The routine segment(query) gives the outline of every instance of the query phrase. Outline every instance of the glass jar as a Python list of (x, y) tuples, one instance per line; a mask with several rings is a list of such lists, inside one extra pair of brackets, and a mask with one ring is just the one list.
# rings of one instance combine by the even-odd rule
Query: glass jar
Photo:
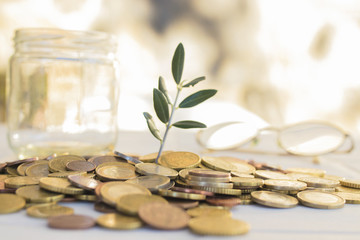
[(117, 113), (118, 91), (117, 70), (115, 57), (116, 45), (115, 38), (105, 33), (97, 32), (70, 31), (57, 29), (37, 29), (31, 28), (16, 30), (14, 40), (15, 52), (10, 59), (7, 77), (7, 118), (8, 140), (11, 147), (21, 158), (37, 156), (47, 156), (54, 153), (68, 153), (82, 155), (93, 155), (112, 151), (116, 142), (117, 132)]

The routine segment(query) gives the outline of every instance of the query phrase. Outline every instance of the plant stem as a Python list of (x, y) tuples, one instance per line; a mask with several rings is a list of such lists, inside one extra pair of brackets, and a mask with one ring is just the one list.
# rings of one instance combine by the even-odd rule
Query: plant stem
[(157, 157), (155, 161), (156, 164), (158, 164), (158, 159), (160, 158), (165, 142), (169, 129), (170, 129), (172, 120), (176, 106), (179, 95), (182, 88), (178, 86), (177, 89), (177, 93), (174, 102), (174, 104), (172, 104), (172, 108), (169, 120), (166, 126), (166, 129), (162, 140), (160, 146)]

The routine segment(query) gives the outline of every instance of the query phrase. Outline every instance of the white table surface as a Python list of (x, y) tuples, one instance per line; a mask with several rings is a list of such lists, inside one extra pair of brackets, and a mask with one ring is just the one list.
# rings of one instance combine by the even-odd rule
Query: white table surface
[[(48, 228), (46, 220), (28, 217), (24, 210), (13, 214), (0, 215), (0, 239), (50, 239), (54, 240), (61, 239), (78, 239), (95, 240), (104, 239), (108, 240), (115, 239), (192, 239), (242, 239), (246, 240), (255, 239), (292, 239), (360, 239), (360, 205), (347, 204), (344, 208), (332, 210), (315, 209), (306, 207), (300, 205), (290, 209), (281, 209), (269, 208), (254, 204), (253, 205), (236, 206), (231, 209), (234, 218), (248, 222), (252, 229), (245, 235), (230, 237), (219, 237), (201, 236), (193, 234), (187, 229), (175, 231), (161, 231), (145, 227), (136, 230), (126, 231), (109, 230), (98, 227), (86, 230), (56, 230)], [(289, 167), (308, 167), (325, 169), (327, 173), (352, 178), (360, 179), (360, 159), (358, 147), (349, 155), (330, 155), (322, 157), (320, 165), (314, 165), (310, 158), (278, 156), (270, 156), (235, 153), (226, 154), (245, 159), (253, 159), (260, 162), (265, 162), (281, 166), (285, 169)], [(117, 146), (117, 150), (122, 152), (144, 154), (157, 151), (158, 144), (148, 132), (120, 132)], [(201, 150), (195, 141), (193, 132), (181, 130), (170, 133), (166, 149), (192, 151), (201, 155)], [(95, 218), (103, 214), (93, 210), (93, 203), (76, 202), (74, 203), (61, 203), (61, 205), (73, 207), (76, 214), (85, 214)], [(4, 161), (15, 160), (16, 158), (7, 145), (4, 125), (0, 125), (0, 162)]]

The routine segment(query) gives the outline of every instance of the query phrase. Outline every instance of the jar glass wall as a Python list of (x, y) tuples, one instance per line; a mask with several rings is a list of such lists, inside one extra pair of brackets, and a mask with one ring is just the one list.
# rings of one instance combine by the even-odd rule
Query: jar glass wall
[(15, 32), (15, 52), (10, 60), (8, 72), (7, 107), (7, 122), (9, 143), (13, 150), (22, 158), (36, 156), (45, 156), (55, 153), (69, 153), (83, 155), (91, 155), (103, 153), (113, 150), (116, 141), (117, 131), (117, 114), (118, 90), (117, 71), (115, 58), (116, 44), (114, 38), (104, 33), (93, 32), (68, 31), (56, 29), (22, 29)]

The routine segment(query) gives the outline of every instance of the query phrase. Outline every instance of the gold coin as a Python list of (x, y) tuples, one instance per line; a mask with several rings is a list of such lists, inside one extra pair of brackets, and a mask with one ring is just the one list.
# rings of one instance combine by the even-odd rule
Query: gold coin
[(360, 180), (349, 180), (345, 179), (347, 180), (340, 180), (340, 184), (343, 186), (348, 187), (360, 189)]
[(48, 176), (49, 172), (49, 168), (47, 160), (46, 162), (42, 162), (34, 164), (30, 166), (25, 169), (25, 175), (28, 176), (44, 177)]
[(159, 189), (159, 194), (162, 196), (166, 197), (177, 198), (191, 200), (205, 200), (206, 198), (206, 196), (201, 194), (194, 193), (190, 193), (180, 192), (169, 190), (163, 189)]
[(334, 188), (340, 185), (338, 180), (333, 180), (317, 177), (301, 177), (303, 178), (299, 178), (298, 181), (304, 182), (306, 183), (308, 187), (329, 188)]
[(171, 152), (164, 155), (162, 155), (159, 159), (159, 164), (163, 166), (171, 168), (177, 170), (179, 170), (187, 168), (194, 168), (198, 166), (200, 164), (201, 160), (200, 156), (194, 153), (188, 152)]
[(170, 178), (166, 177), (167, 176), (155, 175), (149, 175), (147, 176), (142, 176), (127, 180), (126, 182), (131, 183), (138, 184), (143, 186), (150, 190), (152, 192), (156, 192), (161, 188), (165, 188), (170, 185)]
[(323, 177), (325, 175), (326, 171), (321, 169), (307, 168), (291, 168), (287, 169), (287, 172), (296, 173), (308, 174), (311, 175), (319, 177)]
[(298, 204), (298, 200), (295, 198), (291, 196), (289, 196), (285, 194), (269, 191), (257, 191), (251, 193), (252, 200), (258, 204), (270, 207), (279, 208), (290, 208), (294, 207)]
[(123, 230), (129, 230), (139, 228), (142, 226), (142, 221), (137, 217), (131, 216), (127, 216), (116, 213), (108, 213), (110, 214), (105, 214), (98, 217), (96, 221), (98, 225), (105, 228)]
[(194, 189), (197, 189), (212, 192), (217, 194), (232, 195), (238, 196), (241, 195), (243, 190), (237, 189), (231, 189), (221, 188), (211, 187), (197, 186), (193, 186)]
[(264, 184), (267, 189), (281, 190), (288, 191), (298, 191), (306, 189), (307, 185), (305, 182), (302, 182), (294, 180), (273, 179), (272, 179), (269, 179), (264, 181)]
[(205, 235), (227, 236), (234, 235), (239, 235), (246, 234), (250, 228), (249, 224), (243, 221), (238, 220), (226, 217), (203, 216), (205, 217), (199, 217), (191, 219), (188, 225), (191, 230), (196, 234)]
[(251, 165), (245, 162), (240, 160), (236, 161), (234, 159), (225, 157), (215, 157), (204, 156), (202, 159), (201, 163), (210, 168), (215, 170), (224, 171), (229, 171), (227, 172), (235, 171), (243, 173), (246, 173), (250, 174), (255, 172), (255, 168)]
[(231, 180), (232, 184), (233, 182), (234, 187), (255, 187), (257, 188), (263, 186), (264, 182), (264, 180), (259, 178), (248, 178), (232, 177)]
[(120, 212), (129, 215), (133, 216), (137, 216), (138, 212), (139, 209), (141, 205), (150, 202), (160, 202), (167, 203), (167, 200), (160, 196), (154, 195), (134, 194), (128, 194), (130, 195), (125, 195), (119, 198), (116, 203), (116, 209)]
[(255, 177), (263, 179), (286, 179), (290, 180), (290, 177), (283, 173), (275, 171), (267, 170), (259, 170), (255, 171)]
[(28, 216), (39, 218), (46, 218), (54, 216), (65, 215), (72, 215), (75, 211), (71, 208), (55, 204), (56, 203), (45, 203), (43, 204), (38, 204), (27, 208), (26, 212)]
[(69, 181), (65, 178), (45, 177), (40, 179), (40, 187), (46, 190), (59, 193), (67, 194), (71, 195), (82, 194), (84, 193), (84, 190), (79, 188), (73, 187)]
[(213, 182), (222, 183), (226, 183), (230, 181), (230, 177), (225, 178), (215, 177), (202, 177), (190, 175), (187, 175), (186, 178), (186, 180), (192, 181), (205, 182)]
[(290, 195), (295, 195), (300, 191), (298, 190), (278, 190), (274, 189), (262, 188), (262, 190), (267, 191), (269, 191), (283, 194)]
[(18, 188), (24, 186), (31, 185), (35, 185), (39, 184), (39, 182), (40, 178), (38, 177), (20, 176), (16, 176), (18, 177), (14, 177), (6, 179), (5, 180), (5, 187), (10, 188)]
[(19, 176), (19, 175), (16, 168), (14, 167), (5, 167), (5, 169), (6, 173), (7, 173), (13, 176)]
[(199, 186), (210, 187), (221, 188), (232, 189), (233, 187), (233, 183), (214, 182), (207, 182), (193, 181), (187, 180), (185, 181), (188, 185), (193, 186)]
[[(154, 152), (156, 153), (152, 153), (140, 156), (139, 159), (141, 162), (146, 163), (151, 163), (155, 162), (156, 159), (158, 155), (158, 152)], [(163, 156), (167, 154), (167, 153), (171, 153), (173, 151), (163, 151), (161, 154), (161, 156)]]
[(121, 197), (129, 194), (133, 194), (138, 193), (146, 195), (151, 195), (151, 192), (146, 188), (140, 185), (124, 182), (107, 182), (102, 185), (100, 189), (100, 194), (103, 201), (109, 205), (115, 207), (116, 205), (116, 201)]
[(57, 156), (49, 160), (49, 170), (52, 172), (58, 172), (67, 171), (66, 164), (72, 161), (86, 161), (86, 159), (80, 156), (74, 155), (60, 155), (62, 156)]
[(99, 178), (104, 181), (105, 181), (128, 180), (136, 177), (135, 171), (135, 167), (128, 163), (118, 162), (112, 162), (108, 163), (104, 163), (99, 165), (96, 169), (96, 173)]
[(345, 203), (345, 201), (343, 198), (331, 193), (322, 192), (318, 191), (313, 191), (309, 190), (311, 191), (303, 191), (298, 193), (297, 196), (300, 202), (304, 205), (309, 207), (325, 209), (334, 209), (343, 207)]
[(33, 185), (29, 186), (26, 186), (19, 188), (16, 190), (16, 194), (22, 197), (28, 201), (28, 202), (35, 203), (42, 203), (55, 202), (59, 201), (65, 197), (63, 194), (55, 193), (51, 192), (41, 189), (39, 185)]
[(344, 192), (359, 193), (360, 195), (360, 189), (347, 187), (341, 186), (339, 186), (335, 188), (335, 191), (338, 192)]
[(334, 188), (324, 188), (312, 187), (308, 187), (304, 190), (313, 190), (325, 192), (331, 192), (329, 193), (334, 192), (337, 190)]
[(0, 194), (0, 214), (5, 214), (19, 211), (20, 210), (25, 207), (26, 202), (23, 198), (14, 194), (13, 194), (4, 193)]
[(333, 175), (329, 175), (327, 174), (322, 177), (326, 179), (341, 181), (339, 180), (345, 180), (345, 178), (340, 176)]
[(360, 194), (358, 193), (341, 192), (335, 192), (334, 194), (341, 197), (341, 198), (345, 199), (346, 203), (349, 204), (360, 204)]
[(10, 177), (13, 177), (7, 174), (0, 174), (0, 181), (4, 181), (6, 179)]
[(143, 175), (160, 175), (169, 177), (171, 179), (176, 179), (178, 175), (178, 172), (175, 170), (171, 168), (170, 168), (155, 164), (156, 163), (139, 163), (135, 165), (136, 171), (137, 172)]
[(178, 174), (179, 178), (183, 181), (185, 181), (189, 171), (195, 169), (200, 169), (198, 168), (187, 168), (180, 170)]
[(39, 161), (30, 162), (26, 162), (21, 164), (17, 167), (17, 171), (19, 175), (24, 176), (27, 174), (25, 172), (27, 168), (33, 165), (37, 164), (44, 163), (48, 164), (48, 161), (44, 160), (37, 160)]
[(74, 195), (74, 198), (78, 200), (85, 201), (94, 202), (98, 200), (96, 195), (92, 194), (77, 194), (79, 195)]
[(47, 176), (50, 177), (63, 178), (67, 178), (67, 177), (72, 175), (87, 176), (87, 172), (81, 171), (66, 171), (62, 172), (57, 172), (51, 173)]
[(301, 173), (288, 173), (286, 174), (290, 179), (295, 180), (297, 180), (302, 177), (309, 177), (313, 176), (313, 175)]
[(193, 209), (188, 209), (186, 212), (192, 217), (212, 216), (215, 217), (231, 217), (232, 215), (232, 214), (229, 210), (224, 208), (220, 208), (208, 206), (200, 206), (202, 207), (191, 208)]
[(237, 171), (231, 171), (231, 175), (234, 177), (247, 178), (254, 178), (255, 176), (251, 174), (244, 173)]

